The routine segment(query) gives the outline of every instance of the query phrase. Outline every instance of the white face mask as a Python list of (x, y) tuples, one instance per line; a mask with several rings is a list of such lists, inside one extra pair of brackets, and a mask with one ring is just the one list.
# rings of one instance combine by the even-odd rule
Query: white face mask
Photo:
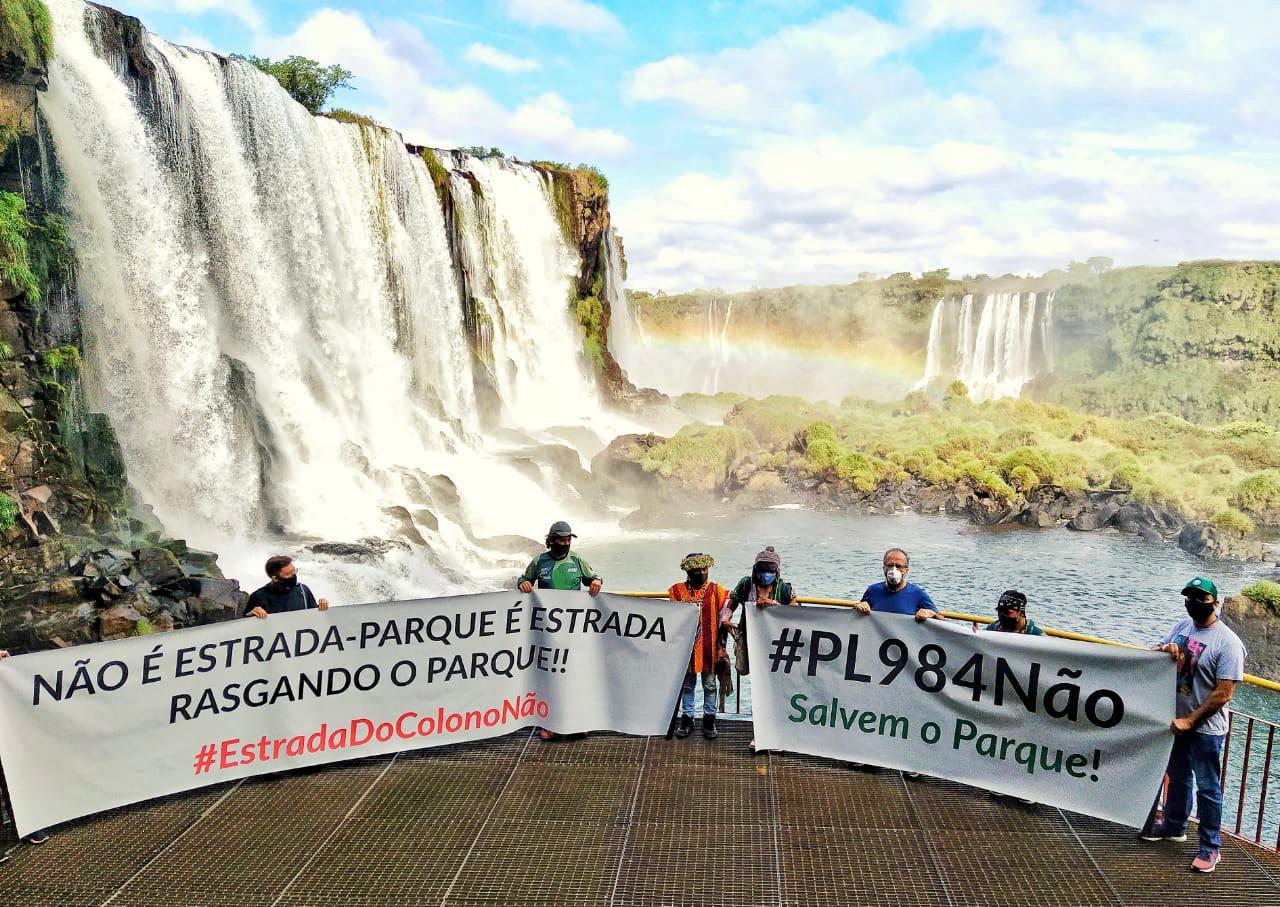
[(897, 566), (885, 569), (885, 576), (890, 586), (896, 586), (901, 582), (904, 574)]

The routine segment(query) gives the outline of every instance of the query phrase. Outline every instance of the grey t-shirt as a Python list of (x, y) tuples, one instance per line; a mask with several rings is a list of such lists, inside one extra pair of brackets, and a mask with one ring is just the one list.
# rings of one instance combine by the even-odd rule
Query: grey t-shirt
[[(1180, 622), (1162, 638), (1161, 644), (1176, 643), (1183, 657), (1177, 675), (1176, 717), (1185, 717), (1205, 702), (1220, 680), (1243, 680), (1246, 650), (1239, 637), (1220, 618), (1206, 628), (1199, 628), (1188, 618)], [(1198, 733), (1209, 735), (1224, 735), (1228, 729), (1227, 709), (1223, 708), (1206, 720), (1196, 729)]]

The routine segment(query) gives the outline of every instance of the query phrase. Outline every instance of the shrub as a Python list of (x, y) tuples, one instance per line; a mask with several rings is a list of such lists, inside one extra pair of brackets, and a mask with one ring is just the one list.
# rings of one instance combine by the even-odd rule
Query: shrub
[(817, 440), (837, 441), (837, 436), (834, 428), (829, 421), (818, 421), (811, 424), (805, 431), (805, 438), (807, 443), (810, 444)]
[(649, 449), (639, 461), (643, 470), (674, 479), (687, 487), (705, 491), (712, 491), (722, 487), (730, 472), (756, 445), (750, 434), (744, 430), (730, 427), (690, 425), (680, 429), (675, 436)]
[(954, 380), (947, 385), (944, 394), (944, 402), (965, 401), (969, 401), (969, 390), (963, 381), (958, 380)]
[(52, 30), (50, 16), (47, 8), (41, 0), (3, 0), (3, 8), (0, 17), (0, 56), (11, 53), (18, 57), (28, 69), (42, 69), (47, 62), (52, 52)]
[(1109, 481), (1109, 487), (1116, 490), (1133, 490), (1147, 484), (1148, 480), (1145, 474), (1135, 461), (1122, 464), (1113, 471)]
[(957, 471), (959, 475), (969, 480), (976, 490), (985, 491), (988, 495), (1003, 500), (1012, 500), (1018, 496), (1013, 488), (993, 469), (977, 459), (968, 461), (960, 466)]
[(46, 350), (41, 353), (41, 362), (46, 370), (52, 372), (64, 371), (73, 372), (78, 371), (81, 364), (81, 357), (78, 348), (73, 345), (63, 345)]
[(252, 56), (245, 58), (252, 65), (275, 78), (292, 98), (313, 114), (318, 114), (334, 92), (340, 88), (349, 87), (353, 73), (338, 65), (324, 66), (310, 58), (294, 55), (278, 61)]
[(1216, 513), (1211, 520), (1212, 525), (1221, 530), (1243, 536), (1252, 535), (1255, 531), (1255, 526), (1252, 520), (1244, 514), (1232, 508), (1226, 508)]
[(323, 113), (324, 116), (339, 122), (358, 125), (373, 128), (379, 125), (373, 118), (342, 108), (336, 108)]
[(1015, 488), (1021, 492), (1026, 493), (1039, 484), (1039, 480), (1037, 475), (1032, 469), (1025, 465), (1018, 465), (1011, 470), (1008, 474), (1008, 478), (1010, 482)]
[(1246, 587), (1241, 591), (1242, 595), (1257, 603), (1265, 605), (1276, 615), (1280, 617), (1280, 583), (1265, 580), (1261, 580)]
[(860, 453), (855, 452), (847, 454), (841, 458), (836, 466), (837, 476), (851, 485), (857, 490), (865, 493), (873, 491), (879, 483), (882, 473), (882, 467), (871, 459)]
[(18, 506), (14, 499), (7, 494), (0, 493), (0, 533), (6, 533), (13, 529), (16, 524), (18, 513)]
[(1231, 503), (1237, 508), (1257, 510), (1280, 505), (1280, 473), (1273, 471), (1262, 471), (1247, 477), (1238, 484), (1231, 497)]
[(809, 443), (806, 448), (805, 455), (806, 463), (814, 473), (823, 473), (835, 467), (844, 455), (843, 449), (834, 441), (820, 438)]
[(28, 238), (32, 226), (26, 217), (26, 203), (22, 196), (6, 191), (0, 191), (0, 280), (22, 291), (29, 301), (36, 302), (41, 299), (41, 289), (31, 267)]

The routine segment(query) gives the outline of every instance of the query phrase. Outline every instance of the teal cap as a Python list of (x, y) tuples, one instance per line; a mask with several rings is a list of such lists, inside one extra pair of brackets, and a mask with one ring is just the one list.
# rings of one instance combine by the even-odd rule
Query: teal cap
[(1204, 577), (1194, 577), (1181, 591), (1184, 596), (1190, 593), (1195, 592), (1206, 593), (1216, 600), (1219, 594), (1218, 589), (1213, 581)]

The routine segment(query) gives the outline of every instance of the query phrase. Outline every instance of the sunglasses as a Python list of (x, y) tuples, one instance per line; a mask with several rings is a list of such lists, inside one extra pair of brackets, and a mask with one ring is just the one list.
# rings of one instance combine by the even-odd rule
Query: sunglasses
[(998, 613), (1020, 613), (1025, 610), (1025, 606), (1021, 603), (1014, 601), (1000, 601), (996, 609)]

